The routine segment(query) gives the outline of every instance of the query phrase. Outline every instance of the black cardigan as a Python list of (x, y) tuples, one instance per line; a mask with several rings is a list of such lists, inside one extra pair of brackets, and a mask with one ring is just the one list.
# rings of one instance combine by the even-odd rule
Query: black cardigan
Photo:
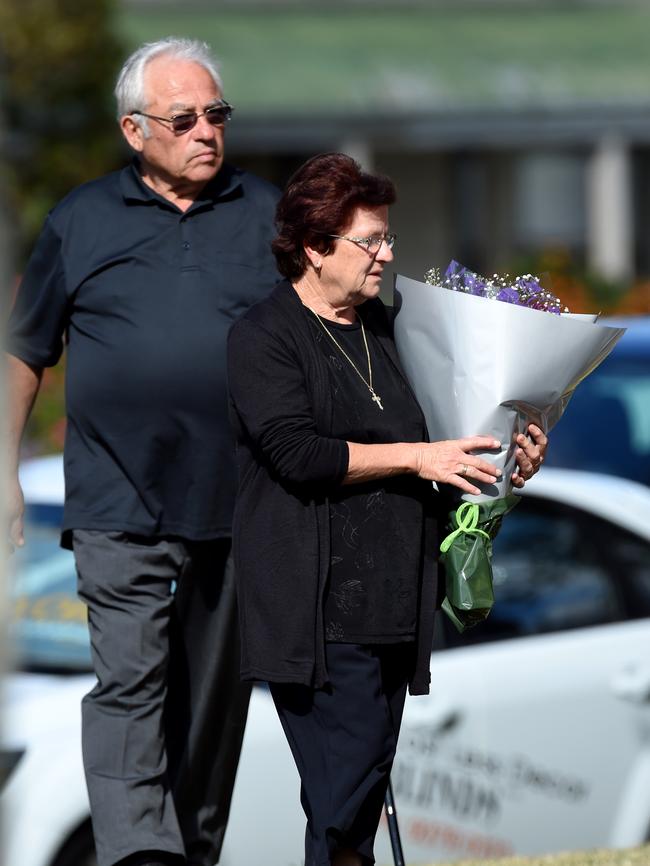
[[(329, 374), (322, 353), (317, 350), (301, 301), (289, 282), (279, 283), (269, 298), (253, 306), (231, 329), (228, 342), (228, 368), (232, 420), (236, 435), (240, 482), (233, 523), (233, 546), (237, 579), (242, 639), (242, 678), (322, 686), (328, 681), (324, 652), (323, 595), (329, 568), (330, 552), (328, 491), (340, 485), (348, 466), (348, 443), (330, 437), (332, 409)], [(427, 495), (420, 582), (416, 669), (410, 685), (411, 694), (429, 693), (429, 667), (437, 589), (436, 497), (431, 486)], [(397, 368), (401, 371), (385, 306), (376, 298), (359, 307), (366, 328), (374, 334)]]

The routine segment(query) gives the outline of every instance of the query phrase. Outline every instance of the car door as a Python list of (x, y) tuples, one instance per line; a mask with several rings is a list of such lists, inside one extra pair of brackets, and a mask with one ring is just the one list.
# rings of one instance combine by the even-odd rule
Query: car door
[[(650, 544), (632, 533), (569, 506), (528, 496), (505, 521), (494, 554), (497, 603), (487, 622), (459, 637), (444, 623), (451, 647), (433, 653), (431, 696), (408, 699), (398, 755), (392, 777), (407, 862), (417, 864), (446, 860), (637, 843), (644, 840), (649, 817), (650, 763)], [(390, 852), (384, 837), (378, 863), (390, 863)]]

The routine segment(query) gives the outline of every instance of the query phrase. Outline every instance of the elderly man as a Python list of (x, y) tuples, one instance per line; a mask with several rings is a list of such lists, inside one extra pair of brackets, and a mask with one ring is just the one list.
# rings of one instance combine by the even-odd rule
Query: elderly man
[[(236, 480), (227, 413), (224, 343), (230, 323), (271, 288), (277, 277), (270, 249), (277, 192), (270, 184), (224, 163), (224, 128), (231, 115), (214, 62), (205, 44), (172, 38), (140, 47), (125, 63), (115, 87), (121, 128), (135, 155), (131, 166), (75, 189), (50, 213), (24, 275), (10, 323), (8, 371), (12, 396), (10, 445), (15, 469), (23, 430), (38, 391), (43, 368), (57, 363), (67, 340), (64, 544), (74, 548), (80, 595), (87, 604), (93, 658), (98, 683), (83, 701), (83, 750), (99, 864), (212, 864), (217, 860), (226, 823), (250, 692), (238, 680), (239, 654), (230, 550), (231, 512)], [(12, 484), (12, 541), (22, 545), (22, 495), (16, 476)]]

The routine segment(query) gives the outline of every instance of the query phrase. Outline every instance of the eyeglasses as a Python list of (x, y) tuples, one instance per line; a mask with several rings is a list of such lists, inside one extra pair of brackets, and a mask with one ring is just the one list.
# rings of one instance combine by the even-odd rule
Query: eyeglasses
[(343, 239), (352, 242), (366, 250), (370, 255), (376, 255), (381, 248), (382, 244), (386, 243), (387, 249), (392, 250), (398, 235), (393, 233), (389, 233), (385, 235), (365, 237), (343, 236), (332, 234), (323, 233), (325, 236), (338, 239)]
[(172, 131), (176, 134), (182, 134), (187, 132), (195, 127), (200, 117), (205, 117), (209, 123), (216, 126), (221, 125), (230, 120), (232, 115), (233, 107), (223, 100), (219, 105), (208, 108), (204, 111), (199, 113), (195, 112), (188, 112), (167, 117), (157, 116), (136, 110), (129, 113), (133, 115), (137, 115), (171, 124)]

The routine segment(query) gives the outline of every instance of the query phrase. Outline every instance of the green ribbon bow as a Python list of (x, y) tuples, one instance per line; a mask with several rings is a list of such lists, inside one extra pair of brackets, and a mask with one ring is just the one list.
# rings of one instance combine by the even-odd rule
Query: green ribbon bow
[(479, 519), (479, 505), (476, 503), (464, 502), (457, 510), (455, 516), (455, 521), (458, 527), (447, 535), (440, 545), (440, 550), (443, 554), (447, 552), (457, 537), (462, 534), (479, 534), (490, 540), (490, 535), (483, 530), (477, 528)]

